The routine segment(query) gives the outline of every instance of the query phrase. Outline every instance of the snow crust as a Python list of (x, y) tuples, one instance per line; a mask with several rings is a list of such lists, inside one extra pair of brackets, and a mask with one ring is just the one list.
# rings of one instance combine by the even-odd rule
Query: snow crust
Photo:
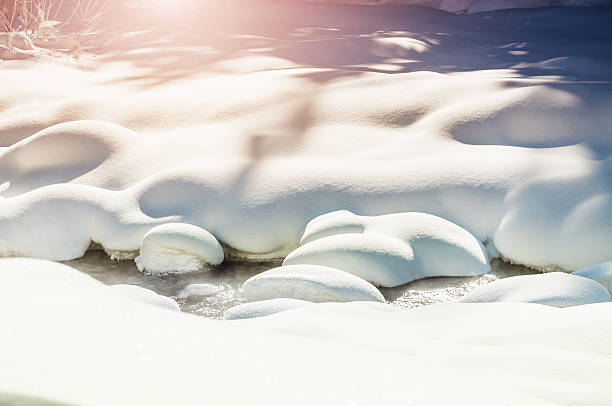
[(268, 316), (280, 312), (295, 309), (299, 307), (305, 306), (313, 304), (312, 302), (302, 300), (287, 298), (277, 298), (252, 302), (251, 302), (235, 306), (227, 310), (224, 314), (224, 319), (229, 320), (247, 319)]
[(149, 289), (134, 285), (122, 284), (108, 286), (108, 289), (141, 302), (175, 311), (180, 311), (180, 308), (177, 302), (171, 298), (160, 295)]
[(106, 405), (231, 404), (300, 405), (343, 404), (352, 401), (367, 405), (414, 403), (420, 405), (463, 404), (489, 406), (492, 399), (515, 405), (578, 404), (586, 406), (608, 404), (612, 398), (609, 379), (612, 373), (611, 348), (612, 333), (605, 322), (612, 318), (612, 302), (561, 309), (526, 303), (493, 303), (433, 305), (406, 311), (388, 311), (388, 305), (373, 302), (367, 307), (360, 303), (335, 303), (315, 304), (247, 321), (215, 321), (169, 311), (124, 298), (88, 276), (63, 265), (32, 259), (1, 259), (0, 264), (0, 320), (4, 327), (0, 356), (6, 368), (0, 368), (0, 393), (32, 396), (67, 404)]
[(372, 301), (385, 302), (384, 297), (375, 287), (366, 281), (351, 274), (331, 267), (314, 265), (289, 265), (271, 269), (256, 275), (245, 281), (241, 288), (244, 295), (248, 301), (259, 301), (277, 298), (287, 298), (303, 300), (313, 302), (325, 302)]
[(470, 292), (460, 299), (461, 302), (468, 303), (499, 302), (517, 302), (534, 303), (558, 307), (566, 307), (610, 301), (611, 297), (606, 288), (599, 283), (589, 279), (559, 272), (554, 272), (545, 274), (525, 275), (496, 280), (488, 284), (479, 287)]
[(356, 275), (377, 285), (388, 287), (398, 286), (420, 278), (439, 276), (461, 276), (480, 275), (490, 272), (490, 267), (485, 249), (475, 237), (460, 227), (441, 218), (423, 213), (401, 213), (379, 216), (358, 216), (348, 211), (343, 210), (319, 216), (308, 223), (301, 239), (302, 246), (289, 254), (282, 265), (306, 264), (330, 266)]
[(176, 223), (169, 223), (154, 227), (144, 235), (140, 250), (140, 255), (135, 258), (135, 263), (140, 271), (156, 274), (181, 273), (201, 271), (208, 265), (217, 265), (223, 262), (224, 258), (223, 248), (213, 235), (199, 227), (188, 224)]
[(573, 272), (572, 275), (584, 277), (595, 281), (603, 285), (612, 295), (612, 262), (607, 262)]

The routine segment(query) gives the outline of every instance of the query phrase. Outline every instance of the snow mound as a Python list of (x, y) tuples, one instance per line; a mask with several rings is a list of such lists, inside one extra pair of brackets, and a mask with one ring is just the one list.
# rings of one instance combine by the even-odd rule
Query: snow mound
[(245, 319), (268, 316), (279, 312), (296, 309), (297, 308), (313, 304), (314, 303), (308, 301), (288, 298), (278, 298), (252, 302), (239, 305), (228, 309), (224, 314), (224, 319), (228, 320)]
[(463, 228), (439, 217), (423, 213), (400, 213), (378, 216), (359, 216), (345, 210), (341, 210), (323, 215), (314, 219), (308, 223), (301, 240), (302, 246), (290, 253), (284, 261), (282, 265), (307, 264), (330, 266), (353, 274), (380, 286), (393, 287), (421, 278), (439, 276), (458, 276), (481, 275), (489, 272), (490, 268), (485, 249), (475, 237)]
[(603, 302), (609, 302), (611, 298), (610, 294), (601, 284), (588, 279), (560, 272), (531, 275), (526, 275), (500, 279), (479, 287), (464, 296), (460, 301), (466, 303), (503, 302), (515, 302), (534, 303), (557, 307), (566, 307)]
[(289, 298), (315, 302), (331, 302), (370, 301), (385, 302), (384, 297), (374, 286), (362, 279), (343, 271), (325, 266), (309, 265), (290, 265), (274, 268), (256, 275), (245, 281), (242, 287), (242, 292), (248, 301), (259, 301), (277, 298)]
[[(519, 10), (462, 17), (415, 7), (344, 7), (234, 0), (252, 34), (240, 35), (197, 22), (169, 27), (177, 30), (177, 39), (169, 42), (146, 21), (118, 26), (134, 35), (114, 42), (118, 49), (77, 70), (60, 60), (41, 63), (5, 61), (0, 68), (0, 254), (64, 260), (80, 257), (94, 241), (115, 257), (128, 258), (139, 250), (143, 237), (151, 228), (166, 223), (188, 223), (210, 231), (232, 254), (252, 258), (284, 257), (298, 246), (302, 230), (311, 218), (340, 209), (373, 216), (401, 212), (426, 212), (457, 224), (505, 259), (536, 268), (574, 270), (612, 260), (612, 204), (610, 123), (612, 94), (606, 83), (612, 62), (608, 50), (610, 10), (567, 9)], [(223, 26), (235, 26), (235, 11), (221, 7), (203, 7), (206, 18)], [(230, 74), (216, 68), (258, 54), (262, 62)], [(380, 65), (394, 68), (394, 75), (381, 72)]]
[(207, 231), (194, 225), (178, 223), (167, 223), (153, 228), (144, 235), (139, 256), (135, 258), (135, 263), (140, 271), (156, 274), (180, 273), (195, 272), (205, 269), (208, 264), (217, 265), (223, 262), (224, 257), (223, 248), (214, 236)]
[(180, 299), (187, 299), (193, 297), (211, 296), (224, 290), (222, 286), (215, 285), (207, 283), (194, 283), (186, 286), (179, 292), (178, 297)]
[(593, 280), (601, 284), (608, 289), (611, 295), (612, 293), (612, 262), (607, 262), (573, 272), (572, 275), (579, 276)]
[(160, 295), (153, 291), (139, 286), (126, 284), (119, 284), (108, 286), (108, 289), (112, 290), (122, 295), (141, 302), (160, 307), (175, 311), (180, 311), (180, 308), (177, 302), (171, 298), (161, 295)]

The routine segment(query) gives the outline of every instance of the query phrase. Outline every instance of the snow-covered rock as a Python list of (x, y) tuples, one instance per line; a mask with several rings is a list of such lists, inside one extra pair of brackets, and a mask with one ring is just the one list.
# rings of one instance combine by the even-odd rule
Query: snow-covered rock
[(503, 302), (515, 302), (534, 303), (557, 307), (568, 307), (593, 303), (608, 302), (612, 299), (610, 294), (604, 286), (592, 280), (560, 272), (518, 276), (500, 279), (479, 287), (465, 295), (460, 301), (466, 303)]
[(573, 272), (572, 275), (584, 277), (595, 281), (601, 284), (608, 289), (611, 295), (612, 293), (612, 262), (607, 262)]
[(224, 256), (223, 249), (215, 237), (207, 231), (199, 227), (190, 224), (170, 223), (155, 227), (148, 231), (143, 238), (139, 256), (134, 259), (139, 270), (155, 274), (178, 273), (196, 272), (205, 269), (207, 265), (217, 265), (223, 262)]
[(375, 284), (389, 287), (401, 285), (420, 278), (439, 276), (464, 276), (485, 274), (490, 271), (486, 251), (476, 238), (464, 229), (444, 219), (424, 213), (401, 213), (378, 216), (359, 216), (345, 210), (325, 214), (309, 222), (301, 239), (302, 246), (289, 254), (283, 263), (284, 265), (303, 264), (323, 265), (340, 269), (358, 276)]
[(313, 304), (314, 303), (308, 301), (288, 298), (274, 298), (276, 299), (271, 299), (246, 303), (235, 306), (227, 310), (224, 314), (224, 319), (231, 320), (256, 318), (258, 317), (262, 317), (297, 308)]
[(139, 286), (126, 284), (108, 285), (108, 289), (135, 300), (141, 302), (175, 311), (180, 311), (180, 308), (177, 302), (171, 298), (161, 295), (160, 295), (153, 291)]
[(187, 299), (193, 297), (211, 296), (224, 290), (223, 286), (216, 285), (208, 283), (194, 283), (186, 286), (179, 292), (178, 297), (180, 299)]
[(256, 275), (245, 281), (241, 288), (244, 295), (248, 301), (259, 301), (277, 298), (288, 298), (316, 302), (374, 301), (385, 302), (384, 297), (374, 286), (362, 279), (343, 271), (325, 266), (309, 265), (289, 265), (271, 269)]

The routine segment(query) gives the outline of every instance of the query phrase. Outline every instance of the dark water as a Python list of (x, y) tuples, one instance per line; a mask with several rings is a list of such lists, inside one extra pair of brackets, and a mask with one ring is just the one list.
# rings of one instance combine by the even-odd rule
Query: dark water
[[(240, 292), (240, 286), (251, 276), (281, 265), (281, 260), (264, 262), (238, 261), (226, 262), (212, 270), (199, 273), (159, 276), (142, 274), (136, 267), (133, 261), (111, 261), (103, 251), (89, 251), (83, 258), (64, 262), (86, 273), (108, 285), (119, 284), (133, 284), (150, 289), (162, 295), (171, 297), (177, 301), (183, 311), (211, 318), (221, 318), (227, 309), (245, 301)], [(473, 277), (440, 277), (423, 279), (394, 288), (380, 288), (382, 293), (389, 303), (405, 308), (410, 308), (434, 303), (453, 302), (476, 287), (496, 279), (520, 275), (536, 273), (536, 271), (520, 266), (512, 265), (499, 260), (493, 260), (491, 274)], [(208, 284), (211, 291), (211, 295), (185, 298), (179, 298), (180, 291), (190, 284)]]

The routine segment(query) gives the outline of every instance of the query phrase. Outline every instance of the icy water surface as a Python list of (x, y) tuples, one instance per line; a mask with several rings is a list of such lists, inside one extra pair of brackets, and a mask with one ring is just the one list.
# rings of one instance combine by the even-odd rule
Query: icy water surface
[[(252, 276), (280, 265), (282, 260), (255, 263), (238, 261), (226, 262), (213, 270), (199, 273), (163, 276), (145, 275), (138, 271), (133, 261), (111, 261), (103, 251), (90, 251), (83, 258), (64, 262), (109, 285), (118, 284), (133, 284), (150, 289), (162, 295), (175, 298), (183, 311), (211, 318), (221, 318), (227, 309), (245, 301), (240, 292), (241, 284)], [(434, 303), (453, 302), (476, 287), (500, 278), (536, 273), (536, 271), (520, 266), (512, 265), (495, 259), (492, 263), (493, 271), (487, 275), (472, 277), (445, 277), (429, 278), (392, 288), (380, 288), (382, 293), (389, 303), (405, 308), (410, 308)], [(211, 285), (211, 294), (207, 296), (192, 297), (185, 299), (179, 298), (179, 294), (184, 287), (194, 283)]]

